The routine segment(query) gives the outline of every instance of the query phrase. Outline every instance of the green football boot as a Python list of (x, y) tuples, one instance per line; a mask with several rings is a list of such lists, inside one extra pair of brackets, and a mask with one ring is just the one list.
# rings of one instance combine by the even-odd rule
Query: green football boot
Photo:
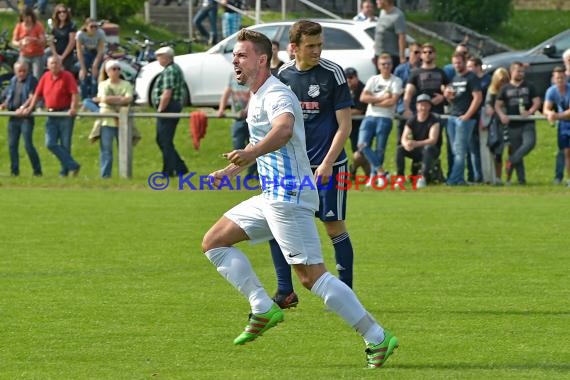
[(368, 344), (366, 349), (367, 365), (368, 368), (377, 368), (382, 366), (393, 352), (398, 346), (398, 339), (385, 329), (384, 331), (384, 339), (380, 344), (374, 345)]
[(248, 322), (243, 332), (238, 337), (234, 339), (234, 344), (241, 345), (254, 340), (261, 335), (267, 330), (275, 326), (284, 320), (284, 314), (282, 309), (277, 304), (273, 303), (272, 307), (268, 312), (261, 314), (250, 314)]

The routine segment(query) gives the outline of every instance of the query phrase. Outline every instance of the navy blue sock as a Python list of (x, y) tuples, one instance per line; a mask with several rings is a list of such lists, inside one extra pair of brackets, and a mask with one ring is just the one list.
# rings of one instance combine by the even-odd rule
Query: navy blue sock
[(277, 293), (289, 295), (293, 291), (293, 285), (291, 275), (291, 268), (285, 259), (281, 250), (278, 244), (275, 239), (269, 241), (273, 263), (276, 271), (277, 281)]
[(338, 270), (339, 279), (352, 289), (353, 281), (353, 262), (354, 256), (353, 249), (348, 232), (346, 232), (331, 239), (335, 252), (336, 266), (337, 272)]

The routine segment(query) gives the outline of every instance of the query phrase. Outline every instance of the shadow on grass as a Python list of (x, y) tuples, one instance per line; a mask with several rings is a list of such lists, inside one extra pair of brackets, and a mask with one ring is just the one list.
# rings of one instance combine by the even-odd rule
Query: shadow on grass
[[(570, 310), (519, 310), (465, 310), (461, 311), (437, 310), (430, 310), (430, 312), (436, 312), (439, 314), (453, 314), (476, 315), (490, 315), (499, 316), (503, 315), (508, 316), (539, 316), (543, 315), (548, 316), (570, 316)], [(422, 310), (376, 310), (369, 308), (372, 311), (384, 314), (423, 314), (426, 312)]]
[(477, 310), (473, 311), (450, 311), (446, 313), (453, 314), (464, 314), (468, 315), (472, 314), (481, 315), (501, 315), (526, 316), (539, 315), (566, 316), (570, 316), (570, 311), (558, 311), (536, 310), (535, 311), (529, 310), (520, 311), (514, 310)]
[(430, 370), (457, 370), (461, 371), (468, 370), (517, 370), (521, 371), (536, 370), (570, 371), (570, 363), (531, 363), (519, 364), (515, 363), (495, 364), (460, 363), (441, 363), (419, 364), (407, 364), (389, 363), (389, 367), (395, 369)]

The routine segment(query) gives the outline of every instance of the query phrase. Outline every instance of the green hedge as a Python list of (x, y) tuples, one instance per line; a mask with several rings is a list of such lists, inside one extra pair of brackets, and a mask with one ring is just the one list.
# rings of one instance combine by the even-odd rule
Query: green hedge
[[(132, 16), (137, 13), (142, 13), (144, 9), (144, 1), (140, 0), (131, 0), (107, 1), (97, 0), (97, 14), (99, 19), (105, 19), (114, 22), (119, 22), (124, 19)], [(64, 3), (69, 6), (72, 10), (74, 17), (79, 20), (82, 20), (90, 15), (90, 0), (69, 0)]]
[(439, 21), (451, 21), (471, 28), (486, 34), (495, 30), (511, 16), (513, 9), (512, 0), (432, 0), (430, 4), (431, 11), (434, 17)]

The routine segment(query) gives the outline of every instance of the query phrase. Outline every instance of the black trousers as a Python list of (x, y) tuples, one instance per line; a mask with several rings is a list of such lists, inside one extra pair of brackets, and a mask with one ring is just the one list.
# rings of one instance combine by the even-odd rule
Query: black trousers
[[(188, 173), (188, 168), (176, 150), (173, 142), (179, 120), (178, 118), (162, 118), (158, 117), (156, 124), (157, 128), (156, 141), (162, 153), (163, 163), (162, 172), (170, 176), (173, 176), (179, 173)], [(183, 107), (177, 102), (172, 99), (164, 111), (162, 112), (171, 113), (179, 113)]]
[(405, 150), (403, 146), (399, 145), (396, 150), (396, 155), (397, 175), (405, 175), (405, 157), (411, 158), (413, 162), (421, 162), (422, 164), (420, 174), (425, 178), (428, 183), (431, 179), (430, 176), (430, 172), (436, 159), (437, 159), (440, 153), (440, 148), (434, 145), (429, 145), (409, 151)]

